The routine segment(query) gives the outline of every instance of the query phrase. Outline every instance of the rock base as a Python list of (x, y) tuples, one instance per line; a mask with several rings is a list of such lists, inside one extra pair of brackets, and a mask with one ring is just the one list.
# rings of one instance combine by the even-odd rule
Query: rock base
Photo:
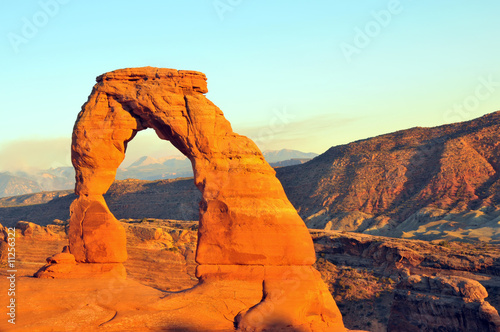
[[(346, 331), (345, 329), (332, 327), (320, 329), (311, 326), (307, 327), (288, 326), (279, 328), (261, 326), (252, 330), (235, 327), (234, 317), (262, 300), (262, 283), (257, 281), (239, 280), (207, 280), (188, 290), (172, 293), (163, 292), (130, 279), (123, 280), (119, 279), (102, 280), (90, 279), (44, 279), (21, 277), (18, 284), (19, 295), (17, 300), (24, 305), (17, 307), (16, 331), (94, 331), (98, 332), (145, 331), (180, 331), (227, 332), (244, 331), (287, 331), (291, 332), (304, 331)], [(12, 327), (5, 321), (0, 321), (0, 331), (11, 331)], [(4, 303), (8, 299), (7, 292), (0, 292), (0, 302)], [(8, 287), (8, 280), (3, 277), (0, 281), (0, 288)]]
[(233, 265), (199, 265), (197, 271), (197, 276), (203, 284), (209, 285), (218, 283), (224, 280), (237, 280), (241, 283), (249, 284), (242, 287), (250, 289), (256, 286), (259, 292), (257, 303), (242, 310), (233, 318), (236, 326), (239, 331), (335, 331), (346, 331), (343, 324), (341, 313), (317, 270), (310, 266), (255, 266)]

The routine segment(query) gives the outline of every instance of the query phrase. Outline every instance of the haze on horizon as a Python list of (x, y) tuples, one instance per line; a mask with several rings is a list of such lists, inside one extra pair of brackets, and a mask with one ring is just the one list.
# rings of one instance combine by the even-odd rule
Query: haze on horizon
[[(59, 0), (4, 2), (0, 11), (2, 34), (0, 58), (4, 64), (2, 86), (2, 129), (0, 133), (0, 172), (25, 167), (45, 168), (69, 165), (69, 144), (73, 124), (80, 109), (90, 93), (96, 76), (111, 70), (128, 67), (151, 66), (203, 71), (208, 77), (208, 98), (220, 107), (236, 132), (250, 137), (264, 150), (291, 149), (320, 153), (332, 146), (416, 126), (432, 126), (471, 119), (500, 109), (500, 70), (497, 63), (500, 48), (497, 33), (500, 23), (496, 18), (500, 4), (492, 0), (475, 3), (468, 1), (449, 1), (373, 0), (359, 4), (321, 0), (313, 3), (215, 0), (135, 3)], [(160, 156), (179, 154), (169, 143), (160, 141), (149, 129), (132, 141), (127, 155), (130, 161), (143, 155)]]

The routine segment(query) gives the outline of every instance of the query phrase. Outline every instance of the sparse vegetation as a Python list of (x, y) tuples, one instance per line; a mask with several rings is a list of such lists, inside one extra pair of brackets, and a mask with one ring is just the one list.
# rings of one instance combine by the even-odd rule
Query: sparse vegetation
[(382, 278), (376, 277), (372, 271), (347, 267), (340, 269), (336, 279), (336, 282), (333, 284), (335, 297), (344, 300), (362, 300), (371, 299), (380, 296), (381, 292), (393, 290), (393, 285), (395, 282), (389, 278)]
[(438, 245), (444, 247), (445, 247), (449, 248), (450, 246), (450, 245), (449, 241), (445, 240), (438, 242), (437, 246)]

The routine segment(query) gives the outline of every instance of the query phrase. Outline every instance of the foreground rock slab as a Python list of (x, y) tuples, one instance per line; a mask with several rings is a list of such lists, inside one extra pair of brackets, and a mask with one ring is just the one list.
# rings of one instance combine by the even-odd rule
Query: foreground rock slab
[[(22, 277), (17, 280), (17, 298), (16, 325), (10, 324), (4, 319), (0, 322), (0, 331), (159, 331), (236, 331), (232, 317), (261, 300), (261, 285), (254, 280), (205, 280), (191, 290), (171, 293), (160, 291), (131, 280), (125, 280), (121, 278), (97, 279), (42, 279)], [(283, 325), (278, 315), (275, 320), (263, 329), (241, 328), (240, 331), (312, 331), (308, 326), (295, 326)], [(348, 331), (342, 328), (331, 327), (322, 331)], [(8, 301), (7, 294), (0, 294), (0, 304)], [(0, 286), (3, 290), (7, 285), (7, 281), (2, 278)], [(272, 313), (272, 307), (268, 307), (268, 313)]]

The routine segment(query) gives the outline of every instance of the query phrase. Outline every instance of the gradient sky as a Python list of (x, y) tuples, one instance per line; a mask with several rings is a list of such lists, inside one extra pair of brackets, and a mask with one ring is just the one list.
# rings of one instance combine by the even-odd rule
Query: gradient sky
[[(208, 77), (208, 98), (221, 108), (234, 130), (255, 140), (262, 150), (288, 148), (320, 153), (332, 146), (415, 126), (432, 126), (471, 119), (500, 109), (500, 19), (500, 3), (496, 0), (470, 1), (452, 0), (329, 1), (198, 0), (101, 1), (55, 0), (27, 1), (5, 0), (0, 3), (0, 62), (2, 66), (1, 95), (0, 171), (32, 166), (44, 168), (69, 165), (69, 138), (78, 112), (90, 93), (96, 76), (108, 71), (126, 67), (151, 66), (203, 71)], [(131, 142), (128, 153), (131, 161), (145, 154), (156, 156), (174, 154), (175, 149), (155, 138), (153, 131), (146, 131)]]

